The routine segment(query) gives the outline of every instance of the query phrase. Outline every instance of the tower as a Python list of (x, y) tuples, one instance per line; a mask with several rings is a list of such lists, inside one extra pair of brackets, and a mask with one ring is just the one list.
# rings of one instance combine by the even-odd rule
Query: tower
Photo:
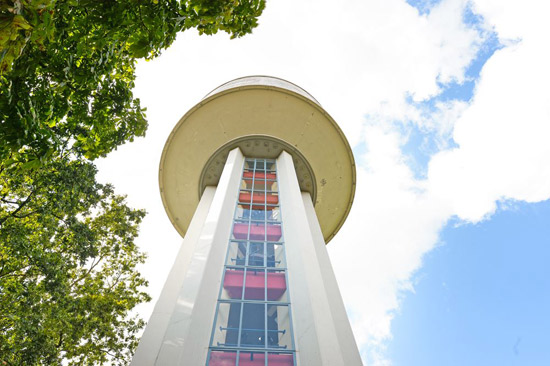
[(255, 76), (233, 80), (215, 89), (184, 115), (170, 134), (163, 151), (159, 172), (160, 191), (166, 211), (175, 228), (185, 238), (134, 356), (132, 365), (259, 366), (360, 365), (361, 361), (325, 246), (341, 227), (350, 210), (355, 190), (355, 169), (353, 156), (347, 140), (336, 123), (310, 94), (292, 83), (273, 77)]

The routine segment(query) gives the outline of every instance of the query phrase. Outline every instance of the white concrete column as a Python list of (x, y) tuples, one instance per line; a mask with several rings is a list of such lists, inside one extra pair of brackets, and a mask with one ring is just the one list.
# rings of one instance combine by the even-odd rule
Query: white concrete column
[(176, 258), (149, 320), (140, 341), (133, 358), (131, 365), (140, 366), (154, 365), (159, 353), (168, 325), (176, 304), (181, 287), (182, 288), (196, 244), (200, 236), (201, 231), (216, 191), (216, 187), (207, 187), (204, 192)]
[(283, 151), (277, 160), (280, 201), (288, 271), (288, 284), (293, 320), (298, 366), (320, 365), (331, 366), (353, 366), (362, 364), (356, 345), (328, 258), (323, 238), (313, 208), (309, 194), (300, 192), (299, 186), (291, 156)]
[(210, 337), (221, 280), (234, 209), (236, 205), (244, 160), (240, 150), (236, 148), (230, 152), (217, 188), (207, 187), (196, 210), (183, 242), (182, 246), (132, 361), (132, 366), (167, 365), (182, 365), (203, 366), (206, 362)]
[(321, 270), (322, 280), (326, 291), (328, 303), (336, 331), (335, 335), (344, 360), (344, 365), (361, 365), (362, 362), (349, 320), (333, 270), (320, 226), (315, 211), (310, 194), (306, 192), (302, 192), (302, 196), (304, 205), (308, 219), (310, 231), (312, 235), (317, 262)]

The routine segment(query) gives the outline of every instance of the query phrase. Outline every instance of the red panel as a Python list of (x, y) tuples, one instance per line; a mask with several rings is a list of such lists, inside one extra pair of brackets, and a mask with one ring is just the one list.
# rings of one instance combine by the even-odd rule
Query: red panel
[(243, 277), (243, 270), (235, 270), (227, 269), (224, 279), (224, 283), (223, 287), (227, 292), (230, 298), (236, 299), (240, 299), (242, 297)]
[[(236, 357), (233, 352), (211, 351), (209, 366), (232, 366), (236, 365)], [(265, 354), (261, 353), (252, 353), (241, 352), (239, 356), (239, 366), (265, 366)], [(292, 354), (268, 354), (268, 366), (293, 366), (294, 362)]]
[(219, 351), (212, 351), (210, 354), (209, 366), (235, 366), (236, 364), (236, 352), (230, 352), (232, 351), (227, 352)]
[[(264, 240), (265, 234), (265, 229), (263, 224), (258, 225), (252, 224), (250, 227), (250, 240)], [(243, 240), (247, 239), (248, 224), (244, 223), (235, 223), (233, 230), (233, 234), (236, 239)], [(267, 241), (278, 241), (281, 237), (281, 225), (271, 225), (267, 224)]]
[(268, 365), (271, 366), (293, 366), (294, 364), (294, 359), (292, 354), (268, 354)]
[[(247, 271), (245, 287), (245, 299), (263, 300), (264, 296), (264, 285), (265, 287), (264, 271), (255, 271)], [(243, 280), (244, 270), (239, 270), (227, 269), (224, 278), (224, 288), (227, 292), (230, 298), (241, 298), (242, 294)], [(286, 280), (283, 272), (271, 272), (267, 271), (267, 294), (268, 300), (273, 301), (278, 299), (283, 295), (286, 290)]]
[(268, 300), (272, 301), (280, 299), (283, 294), (285, 293), (286, 289), (286, 280), (284, 272), (273, 272), (267, 271), (267, 292)]
[[(251, 198), (251, 193), (245, 192), (239, 194), (239, 202), (250, 203), (252, 197), (252, 209), (259, 210), (264, 210), (264, 203), (274, 205), (278, 204), (278, 195), (267, 195), (267, 198), (265, 194), (254, 193)], [(270, 210), (274, 208), (268, 206), (267, 209)], [(253, 205), (257, 203), (259, 205)]]
[(276, 174), (272, 173), (258, 172), (252, 173), (254, 172), (244, 172), (243, 175), (244, 178), (252, 178), (261, 180), (270, 179), (275, 180), (276, 178)]

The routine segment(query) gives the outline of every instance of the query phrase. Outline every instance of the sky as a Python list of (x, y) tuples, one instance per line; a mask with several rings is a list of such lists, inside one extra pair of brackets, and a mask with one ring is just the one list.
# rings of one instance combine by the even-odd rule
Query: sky
[(150, 256), (140, 270), (149, 281), (153, 301), (138, 308), (139, 314), (147, 320), (182, 241), (165, 214), (158, 191), (158, 165), (165, 140), (181, 116), (216, 86), (237, 77), (259, 74), (279, 77), (297, 84), (312, 94), (340, 125), (351, 144), (357, 164), (357, 192), (348, 220), (327, 247), (365, 365), (550, 365), (550, 347), (550, 179), (550, 45), (548, 41), (550, 4), (546, 1), (462, 0), (341, 0), (270, 0), (253, 34), (231, 41), (227, 35), (199, 36), (194, 30), (182, 33), (174, 44), (154, 61), (139, 63), (135, 94), (147, 108), (149, 127), (146, 137), (122, 147), (98, 163), (101, 181), (113, 183), (131, 205), (148, 210), (137, 243)]

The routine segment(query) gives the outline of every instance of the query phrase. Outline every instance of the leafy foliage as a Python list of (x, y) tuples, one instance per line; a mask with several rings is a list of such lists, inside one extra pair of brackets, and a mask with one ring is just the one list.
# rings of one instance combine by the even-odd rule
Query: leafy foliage
[(132, 90), (134, 84), (136, 58), (153, 58), (174, 41), (178, 32), (194, 27), (202, 34), (214, 34), (220, 30), (230, 33), (232, 37), (239, 37), (250, 32), (257, 24), (257, 19), (264, 7), (264, 0), (159, 0), (3, 0), (0, 6), (0, 119), (2, 126), (0, 133), (0, 158), (27, 162), (38, 159), (35, 166), (67, 144), (74, 146), (75, 150), (89, 158), (103, 156), (121, 144), (145, 133), (146, 121), (139, 100), (133, 97)]
[(137, 343), (136, 335), (143, 326), (143, 321), (129, 316), (130, 309), (149, 298), (141, 289), (147, 284), (135, 268), (145, 259), (133, 243), (145, 212), (129, 208), (122, 197), (115, 194), (111, 186), (97, 183), (93, 159), (106, 155), (123, 143), (145, 134), (147, 123), (139, 100), (133, 96), (136, 60), (156, 57), (174, 41), (179, 32), (195, 27), (200, 34), (229, 33), (233, 39), (251, 32), (264, 8), (264, 0), (0, 0), (0, 365), (68, 365), (126, 364)]
[(137, 304), (150, 298), (139, 289), (147, 283), (135, 270), (135, 266), (144, 261), (144, 255), (139, 252), (134, 242), (144, 211), (130, 209), (125, 204), (123, 198), (114, 194), (112, 187), (95, 182), (96, 168), (90, 163), (64, 158), (51, 161), (30, 173), (13, 172), (1, 175), (0, 244), (0, 361), (14, 365), (58, 364), (63, 356), (76, 365), (102, 363), (109, 357), (122, 362), (135, 345), (137, 332), (143, 324), (141, 320), (127, 318), (128, 312)]

